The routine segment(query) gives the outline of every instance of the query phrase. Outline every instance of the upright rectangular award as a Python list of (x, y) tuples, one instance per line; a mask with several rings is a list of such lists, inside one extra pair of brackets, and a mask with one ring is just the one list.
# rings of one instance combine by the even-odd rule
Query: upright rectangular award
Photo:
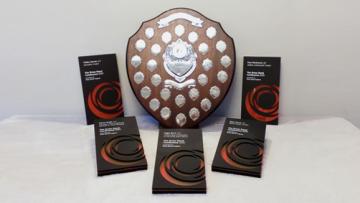
[(79, 57), (80, 72), (83, 90), (83, 95), (85, 106), (86, 116), (87, 120), (87, 124), (93, 124), (95, 119), (111, 119), (123, 116), (124, 114), (122, 100), (121, 90), (119, 80), (119, 76), (117, 62), (115, 54), (108, 54), (106, 55), (85, 56)]
[(278, 114), (279, 104), (280, 71), (280, 67), (281, 57), (244, 57), (243, 85), (242, 98), (242, 106), (241, 117), (244, 119), (252, 119), (257, 120), (263, 122), (267, 124), (278, 124), (279, 112)]

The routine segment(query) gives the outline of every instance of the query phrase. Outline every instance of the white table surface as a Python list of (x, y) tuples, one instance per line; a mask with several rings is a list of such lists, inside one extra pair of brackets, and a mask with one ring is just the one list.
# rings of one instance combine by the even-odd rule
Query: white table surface
[(203, 134), (206, 169), (207, 194), (175, 194), (153, 195), (151, 191), (158, 136), (157, 124), (151, 117), (138, 117), (138, 122), (148, 164), (148, 170), (97, 177), (93, 126), (86, 126), (77, 117), (49, 117), (15, 116), (0, 122), (0, 202), (158, 202), (184, 203), (197, 202), (329, 202), (360, 202), (360, 131), (349, 122), (344, 119), (335, 117), (316, 119), (288, 119), (277, 126), (267, 126), (263, 171), (261, 179), (251, 177), (221, 173), (211, 171), (211, 165), (221, 132), (224, 118), (212, 118), (203, 125)]

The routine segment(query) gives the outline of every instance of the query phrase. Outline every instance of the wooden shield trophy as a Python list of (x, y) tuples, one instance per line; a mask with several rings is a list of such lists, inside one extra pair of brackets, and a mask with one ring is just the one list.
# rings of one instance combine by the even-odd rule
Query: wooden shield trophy
[(226, 33), (218, 22), (211, 20), (194, 10), (183, 8), (177, 8), (169, 10), (150, 20), (143, 22), (138, 31), (129, 38), (126, 57), (127, 71), (131, 86), (137, 98), (144, 108), (165, 127), (178, 128), (190, 128), (196, 126), (213, 112), (220, 104), (229, 90), (235, 70), (235, 49), (233, 39)]

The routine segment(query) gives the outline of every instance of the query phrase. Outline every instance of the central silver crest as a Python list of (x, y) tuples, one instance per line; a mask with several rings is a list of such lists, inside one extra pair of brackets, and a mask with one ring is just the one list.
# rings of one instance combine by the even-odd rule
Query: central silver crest
[(173, 42), (169, 45), (167, 46), (165, 51), (163, 55), (164, 63), (164, 67), (167, 73), (173, 77), (177, 81), (181, 83), (182, 82), (195, 70), (196, 66), (196, 61), (197, 55), (194, 51), (192, 45), (188, 44), (188, 43), (183, 41), (180, 39), (176, 40), (178, 41)]

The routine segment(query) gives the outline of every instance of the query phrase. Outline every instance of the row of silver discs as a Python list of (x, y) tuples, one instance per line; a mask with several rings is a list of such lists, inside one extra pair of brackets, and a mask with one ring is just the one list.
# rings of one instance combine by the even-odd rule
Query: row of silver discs
[[(145, 75), (140, 71), (139, 71), (134, 74), (134, 79), (135, 83), (139, 85), (144, 81), (145, 77)], [(219, 82), (224, 83), (228, 80), (228, 74), (226, 73), (227, 72), (222, 70), (217, 73), (217, 78)], [(155, 74), (151, 76), (151, 82), (156, 88), (162, 81), (162, 79), (160, 75), (159, 74)], [(208, 81), (208, 76), (207, 78), (206, 74), (201, 74), (197, 77), (198, 83), (202, 86), (203, 86), (207, 85)]]
[[(225, 55), (221, 57), (220, 61), (221, 65), (225, 68), (228, 68), (231, 64), (231, 58), (227, 55)], [(205, 71), (209, 71), (213, 66), (213, 61), (208, 58), (207, 58), (202, 61), (202, 66)], [(142, 60), (140, 56), (136, 55), (131, 58), (131, 62), (132, 66), (136, 68), (140, 66), (142, 64)], [(152, 72), (157, 68), (158, 64), (155, 59), (150, 59), (146, 64), (147, 69)]]
[[(174, 101), (177, 107), (180, 108), (184, 106), (186, 102), (186, 98), (183, 94), (179, 94), (175, 97)], [(210, 110), (212, 104), (210, 100), (207, 98), (205, 98), (201, 100), (200, 105), (201, 109), (206, 112)], [(154, 98), (149, 101), (149, 106), (152, 111), (156, 112), (160, 107), (160, 103), (159, 99), (155, 98)], [(200, 115), (200, 111), (196, 108), (194, 106), (189, 112), (189, 116), (194, 122), (198, 119)], [(214, 99), (218, 98), (220, 95), (220, 88), (216, 86), (212, 86), (209, 91), (210, 96)], [(160, 93), (160, 97), (165, 101), (169, 99), (171, 95), (171, 91), (167, 88), (163, 88)], [(188, 94), (189, 98), (193, 100), (193, 101), (197, 100), (199, 96), (199, 91), (195, 88), (191, 88)], [(163, 119), (166, 120), (170, 117), (171, 113), (171, 110), (167, 107), (165, 107), (160, 110), (160, 114)], [(146, 99), (150, 97), (151, 93), (151, 89), (147, 86), (146, 86), (141, 89), (141, 96)]]
[[(172, 113), (170, 108), (165, 106), (165, 107), (160, 108), (160, 101), (156, 98), (152, 98), (148, 104), (150, 109), (155, 112), (160, 110), (160, 115), (162, 119), (167, 120), (170, 118)], [(174, 102), (179, 109), (184, 106), (186, 102), (186, 96), (179, 94), (175, 96)], [(189, 110), (188, 115), (189, 118), (194, 121), (198, 120), (200, 116), (200, 109), (194, 107)], [(200, 102), (201, 109), (205, 112), (209, 111), (212, 105), (212, 104), (209, 98), (203, 98)], [(133, 76), (134, 81), (137, 85), (141, 85), (145, 79), (145, 74), (139, 70)], [(178, 113), (175, 118), (177, 125), (182, 126), (187, 123), (187, 116), (183, 113)], [(146, 62), (146, 67), (150, 72), (154, 72), (158, 67), (158, 61), (151, 59)], [(158, 43), (155, 43), (150, 46), (150, 53), (155, 56), (159, 55), (163, 49)], [(151, 77), (150, 81), (153, 86), (157, 87), (161, 84), (163, 80), (160, 75), (155, 73)], [(144, 39), (138, 39), (135, 44), (135, 48), (140, 54), (147, 46), (147, 45)], [(151, 88), (146, 85), (139, 90), (142, 98), (149, 99), (151, 95)], [(138, 54), (131, 57), (131, 65), (136, 69), (143, 63), (141, 58)], [(227, 69), (231, 64), (231, 58), (225, 54), (220, 58), (220, 62), (223, 68)], [(214, 65), (211, 59), (207, 58), (201, 62), (202, 67), (205, 72), (209, 71)], [(212, 99), (217, 99), (220, 95), (220, 88), (214, 85), (209, 90), (209, 94)], [(167, 101), (171, 95), (171, 90), (166, 87), (161, 89), (160, 96), (162, 100)], [(221, 70), (217, 74), (217, 80), (221, 83), (225, 83), (228, 79), (227, 71)], [(188, 93), (188, 97), (195, 102), (199, 96), (199, 90), (196, 88), (191, 88)], [(198, 75), (197, 80), (200, 86), (204, 86), (208, 84), (208, 79), (207, 75), (202, 73)], [(161, 36), (162, 41), (166, 44), (172, 41), (173, 35), (168, 31), (164, 31)], [(203, 55), (207, 54), (209, 50), (208, 44), (201, 42), (197, 48), (198, 52)], [(216, 41), (216, 48), (220, 53), (224, 53), (227, 47), (226, 43), (222, 40)], [(217, 32), (215, 28), (211, 26), (206, 31), (206, 35), (209, 39), (213, 39), (216, 36)], [(177, 25), (174, 30), (174, 32), (177, 37), (181, 37), (185, 32), (185, 28), (181, 25)], [(193, 44), (198, 40), (198, 35), (195, 31), (188, 33), (188, 41)], [(154, 36), (155, 32), (153, 28), (150, 27), (145, 29), (145, 37), (150, 40)]]
[[(133, 67), (138, 68), (142, 63), (142, 58), (138, 55), (134, 55), (131, 59), (131, 63)], [(135, 47), (138, 52), (142, 52), (146, 47), (146, 42), (142, 39), (138, 39), (135, 44)], [(156, 56), (161, 53), (162, 47), (158, 43), (154, 43), (151, 47), (150, 50), (153, 55)], [(231, 58), (227, 55), (223, 55), (220, 60), (221, 65), (226, 68), (231, 65)], [(216, 48), (220, 53), (224, 53), (227, 47), (226, 43), (220, 39), (216, 44)], [(203, 42), (198, 45), (198, 51), (203, 55), (207, 55), (209, 48), (207, 44)], [(146, 67), (152, 72), (156, 69), (158, 65), (155, 59), (151, 59), (146, 63)], [(202, 65), (205, 71), (210, 70), (213, 66), (213, 62), (208, 58), (203, 60)], [(206, 34), (210, 40), (215, 37), (217, 32), (215, 28), (211, 26), (207, 29)], [(162, 34), (162, 40), (166, 45), (172, 40), (172, 36), (170, 32), (167, 31)], [(176, 25), (174, 33), (179, 37), (184, 34), (185, 30), (184, 25)], [(193, 31), (188, 34), (188, 39), (190, 43), (195, 43), (198, 39), (198, 34)], [(150, 39), (154, 36), (154, 32), (155, 32), (153, 28), (148, 28), (145, 30), (145, 34), (148, 39)]]

